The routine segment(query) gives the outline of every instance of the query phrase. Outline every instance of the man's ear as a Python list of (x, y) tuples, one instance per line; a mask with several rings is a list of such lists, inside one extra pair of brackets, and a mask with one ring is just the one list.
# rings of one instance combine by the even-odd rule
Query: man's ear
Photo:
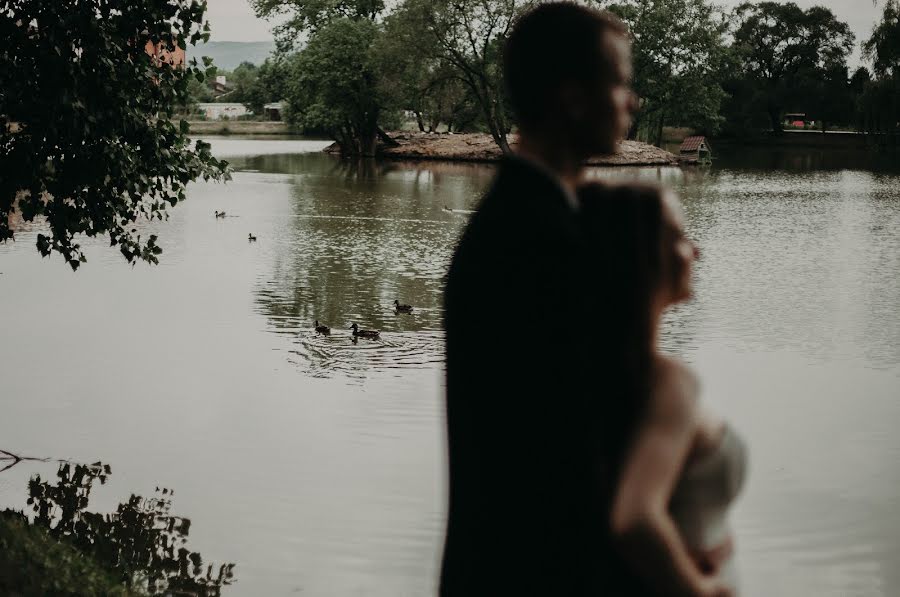
[(569, 81), (561, 84), (557, 93), (557, 97), (558, 105), (563, 117), (570, 121), (577, 122), (583, 121), (588, 111), (587, 99), (583, 89), (574, 82)]

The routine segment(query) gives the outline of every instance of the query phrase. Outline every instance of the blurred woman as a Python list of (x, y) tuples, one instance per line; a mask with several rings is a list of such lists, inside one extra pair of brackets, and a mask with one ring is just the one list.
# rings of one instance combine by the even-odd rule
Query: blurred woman
[(699, 254), (696, 246), (685, 236), (680, 206), (673, 193), (656, 187), (635, 185), (616, 187), (592, 184), (580, 188), (581, 215), (588, 246), (589, 275), (602, 280), (594, 299), (595, 317), (604, 324), (593, 331), (597, 334), (598, 383), (603, 385), (595, 419), (600, 422), (601, 494), (606, 501), (611, 554), (625, 572), (615, 575), (611, 594), (644, 595), (736, 596), (737, 583), (732, 556), (733, 539), (727, 520), (728, 507), (740, 490), (745, 472), (745, 446), (732, 428), (701, 406), (699, 378), (688, 366), (660, 350), (659, 341), (661, 320), (666, 309), (692, 297), (692, 264)]

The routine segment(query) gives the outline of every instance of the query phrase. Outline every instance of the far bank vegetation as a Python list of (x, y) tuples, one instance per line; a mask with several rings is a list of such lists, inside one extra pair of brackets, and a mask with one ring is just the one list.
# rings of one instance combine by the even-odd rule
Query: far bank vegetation
[[(805, 127), (866, 131), (895, 139), (900, 117), (900, 0), (879, 0), (881, 16), (867, 39), (860, 40), (826, 7), (803, 9), (792, 2), (746, 2), (729, 11), (709, 0), (590, 0), (588, 4), (614, 12), (628, 25), (634, 46), (634, 88), (641, 102), (628, 138), (657, 145), (664, 141), (664, 132), (679, 126), (707, 136), (749, 136), (765, 131), (781, 132), (794, 124), (787, 115), (803, 114)], [(258, 15), (282, 24), (276, 28), (278, 51), (258, 69), (258, 81), (246, 87), (247, 104), (285, 99), (284, 117), (298, 129), (331, 135), (346, 154), (374, 155), (377, 147), (392, 144), (383, 131), (405, 128), (422, 132), (487, 133), (501, 151), (508, 151), (515, 123), (504, 94), (501, 63), (503, 45), (517, 17), (537, 3), (533, 0), (486, 0), (478, 3), (443, 0), (403, 0), (392, 4), (379, 0), (249, 0)], [(860, 44), (868, 64), (850, 72), (846, 57)]]

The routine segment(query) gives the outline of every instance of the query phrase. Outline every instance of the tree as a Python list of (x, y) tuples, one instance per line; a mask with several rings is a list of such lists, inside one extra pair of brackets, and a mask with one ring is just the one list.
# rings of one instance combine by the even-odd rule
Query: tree
[(863, 45), (864, 55), (873, 62), (874, 77), (867, 81), (859, 101), (861, 116), (867, 131), (879, 133), (897, 134), (900, 130), (900, 0), (888, 0), (884, 5), (882, 19), (875, 27), (871, 36)]
[(249, 0), (251, 6), (260, 18), (283, 20), (275, 29), (276, 41), (281, 51), (285, 53), (297, 48), (297, 42), (303, 39), (303, 35), (312, 34), (337, 19), (364, 20), (375, 21), (385, 8), (385, 0)]
[(878, 77), (900, 76), (900, 0), (888, 0), (884, 6), (881, 22), (876, 25), (871, 36), (863, 45), (864, 55), (868, 58), (873, 60), (874, 72)]
[(190, 78), (188, 82), (187, 95), (187, 99), (185, 105), (189, 113), (196, 111), (196, 104), (201, 103), (213, 102), (215, 98), (212, 90), (205, 80), (200, 82), (197, 78)]
[(535, 4), (535, 0), (487, 0), (480, 2), (459, 2), (455, 0), (406, 0), (398, 10), (407, 12), (406, 19), (415, 35), (410, 35), (411, 49), (420, 55), (431, 57), (449, 66), (455, 73), (456, 78), (468, 88), (481, 111), (484, 122), (493, 139), (504, 152), (510, 152), (507, 136), (511, 128), (511, 115), (505, 97), (505, 90), (502, 78), (502, 49), (516, 19), (526, 10)]
[(641, 108), (635, 117), (630, 137), (640, 134), (644, 139), (655, 144), (661, 144), (663, 127), (667, 124), (678, 124), (716, 133), (723, 119), (720, 114), (725, 93), (721, 85), (722, 74), (728, 58), (725, 38), (728, 28), (728, 22), (721, 10), (707, 0), (628, 0), (613, 2), (600, 0), (596, 3), (619, 16), (628, 26), (632, 41), (634, 77), (633, 86), (641, 101)]
[(289, 120), (304, 127), (328, 131), (339, 143), (342, 153), (374, 156), (377, 136), (390, 141), (378, 126), (378, 118), (382, 111), (383, 101), (378, 92), (378, 80), (371, 48), (381, 28), (375, 22), (386, 7), (383, 0), (249, 0), (260, 18), (286, 17), (286, 21), (276, 28), (276, 39), (281, 55), (287, 55), (306, 38), (307, 44), (292, 63), (290, 83), (285, 86)]
[(286, 82), (289, 75), (289, 69), (288, 60), (279, 55), (266, 59), (258, 69), (256, 78), (246, 91), (242, 100), (249, 109), (257, 114), (262, 114), (265, 103), (280, 101), (286, 98)]
[[(397, 10), (385, 20), (383, 33), (379, 35), (373, 48), (380, 73), (379, 86), (390, 107), (401, 112), (412, 113), (421, 132), (435, 132), (441, 124), (446, 125), (448, 131), (463, 130), (472, 125), (479, 115), (479, 108), (471, 92), (454, 68), (440, 57), (433, 38), (422, 38), (411, 10)], [(415, 47), (420, 51), (410, 51)]]
[(338, 18), (317, 30), (307, 45), (292, 62), (287, 91), (291, 121), (304, 127), (326, 130), (339, 142), (343, 153), (365, 156), (375, 156), (378, 120), (383, 104), (377, 87), (378, 78), (372, 47), (379, 26), (367, 19)]
[(258, 76), (258, 67), (250, 62), (242, 61), (235, 69), (228, 78), (229, 83), (232, 89), (221, 96), (225, 101), (241, 103), (245, 103), (250, 95), (251, 91), (256, 83)]
[(848, 125), (853, 122), (855, 110), (855, 100), (852, 90), (848, 67), (835, 65), (813, 78), (803, 87), (814, 91), (807, 104), (818, 121), (819, 127), (823, 131), (827, 130), (830, 124)]
[[(406, 0), (394, 7), (386, 25), (390, 35), (400, 34), (407, 57), (419, 58), (418, 69), (395, 65), (379, 70), (379, 61), (365, 62), (373, 66), (367, 73), (365, 86), (375, 94), (367, 104), (379, 106), (379, 114), (385, 117), (394, 113), (387, 109), (387, 103), (406, 104), (405, 108), (417, 113), (423, 129), (443, 119), (469, 123), (473, 121), (472, 104), (478, 105), (485, 126), (502, 149), (509, 150), (506, 136), (512, 125), (502, 82), (502, 46), (515, 18), (538, 0), (486, 0), (478, 2), (457, 2), (453, 0)], [(374, 43), (386, 34), (382, 20), (388, 4), (382, 0), (250, 0), (259, 17), (286, 19), (277, 32), (280, 52), (287, 53), (305, 39), (310, 47), (316, 39), (337, 22), (368, 22), (375, 26), (374, 35), (364, 37)], [(316, 106), (315, 112), (305, 109), (299, 120), (308, 120), (314, 112), (316, 122), (329, 121), (331, 130), (337, 130), (334, 121), (335, 112), (320, 102), (310, 101), (312, 96), (325, 94), (325, 83), (335, 86), (326, 93), (334, 99), (351, 88), (359, 112), (362, 107), (359, 89), (353, 81), (356, 74), (349, 80), (339, 80), (335, 76), (317, 77), (317, 91), (311, 92), (295, 85), (288, 88), (305, 96), (290, 102), (293, 107)], [(346, 138), (347, 127), (342, 127), (341, 147), (368, 147), (370, 137), (353, 139)], [(389, 87), (388, 80), (397, 83), (400, 87)], [(402, 27), (391, 26), (391, 22), (402, 23)], [(360, 48), (355, 45), (351, 49), (359, 54)]]
[(846, 58), (854, 46), (854, 36), (846, 23), (839, 21), (829, 9), (817, 5), (805, 11), (793, 3), (762, 2), (754, 3), (746, 2), (736, 7), (734, 15), (738, 25), (734, 33), (734, 48), (743, 66), (741, 73), (752, 95), (745, 101), (761, 106), (768, 116), (772, 129), (779, 132), (783, 129), (782, 117), (787, 107), (803, 108), (816, 90), (810, 83), (846, 67)]
[(227, 164), (212, 157), (208, 143), (188, 141), (188, 123), (171, 121), (176, 108), (187, 103), (189, 78), (203, 79), (205, 74), (195, 63), (177, 65), (177, 49), (207, 38), (209, 29), (204, 19), (205, 2), (198, 0), (23, 0), (6, 4), (0, 15), (0, 35), (5, 45), (0, 58), (0, 213), (0, 242), (15, 238), (11, 222), (18, 218), (28, 222), (43, 217), (49, 232), (37, 235), (37, 248), (44, 257), (57, 250), (74, 269), (86, 260), (75, 236), (107, 235), (129, 262), (139, 259), (156, 264), (161, 250), (154, 235), (143, 239), (134, 225), (139, 218), (151, 220), (167, 218), (167, 209), (185, 199), (185, 185), (198, 178), (221, 179), (227, 177)]

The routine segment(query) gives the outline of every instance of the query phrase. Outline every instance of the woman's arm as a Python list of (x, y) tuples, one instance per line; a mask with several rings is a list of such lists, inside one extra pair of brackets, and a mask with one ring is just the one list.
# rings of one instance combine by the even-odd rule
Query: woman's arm
[(732, 592), (715, 577), (703, 574), (691, 556), (668, 510), (669, 501), (694, 440), (699, 418), (696, 402), (696, 388), (688, 372), (675, 370), (660, 374), (659, 389), (652, 398), (647, 418), (637, 430), (632, 444), (626, 452), (622, 474), (613, 502), (611, 524), (614, 540), (627, 562), (659, 594), (697, 597), (726, 596)]

